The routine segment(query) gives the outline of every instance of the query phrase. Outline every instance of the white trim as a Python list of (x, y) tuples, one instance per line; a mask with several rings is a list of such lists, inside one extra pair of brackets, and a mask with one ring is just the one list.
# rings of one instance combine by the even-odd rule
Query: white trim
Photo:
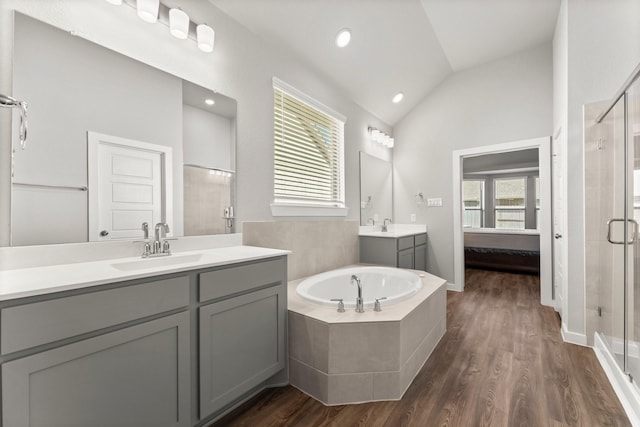
[(567, 329), (566, 323), (562, 321), (561, 328), (561, 334), (563, 341), (572, 344), (584, 346), (588, 346), (587, 342), (587, 338), (585, 334), (578, 333), (569, 331)]
[(452, 156), (453, 166), (453, 226), (454, 248), (454, 281), (456, 290), (462, 291), (464, 287), (464, 237), (462, 221), (461, 190), (462, 180), (462, 162), (464, 157), (472, 157), (481, 155), (514, 151), (535, 148), (539, 149), (540, 186), (541, 190), (540, 213), (540, 266), (541, 304), (549, 306), (554, 306), (552, 290), (553, 282), (552, 271), (551, 184), (551, 177), (550, 136), (530, 139), (454, 151)]
[(276, 77), (273, 77), (273, 87), (278, 89), (321, 111), (326, 114), (331, 116), (337, 120), (341, 121), (343, 124), (346, 123), (346, 116), (321, 103), (312, 97), (304, 93)]
[(635, 386), (628, 381), (628, 379), (615, 361), (606, 344), (602, 340), (599, 334), (596, 333), (594, 337), (594, 352), (626, 413), (632, 425), (636, 427), (640, 427), (640, 394)]
[(270, 205), (272, 216), (277, 217), (347, 217), (349, 208), (347, 207), (328, 206), (306, 205), (302, 205), (280, 204), (273, 203)]
[(450, 291), (461, 292), (462, 290), (458, 288), (458, 286), (452, 283), (448, 283), (447, 281), (447, 290)]
[(169, 225), (170, 232), (167, 233), (167, 237), (172, 237), (174, 232), (173, 211), (173, 170), (172, 147), (113, 136), (90, 131), (87, 131), (87, 153), (88, 195), (88, 241), (98, 241), (103, 240), (98, 237), (98, 214), (97, 210), (98, 202), (98, 195), (96, 190), (99, 184), (98, 167), (98, 147), (100, 143), (132, 149), (133, 148), (160, 154), (162, 161), (162, 168), (163, 208), (164, 222)]

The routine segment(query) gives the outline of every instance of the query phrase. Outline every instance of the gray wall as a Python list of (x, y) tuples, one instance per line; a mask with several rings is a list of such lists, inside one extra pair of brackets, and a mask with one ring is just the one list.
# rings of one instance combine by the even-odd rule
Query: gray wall
[(232, 126), (236, 122), (227, 118), (184, 104), (183, 109), (183, 157), (184, 163), (225, 170), (233, 170), (235, 166), (231, 164)]
[[(396, 222), (407, 222), (411, 213), (416, 213), (418, 222), (427, 222), (429, 232), (428, 271), (454, 282), (453, 256), (452, 163), (452, 152), (456, 150), (544, 136), (552, 133), (552, 57), (551, 45), (545, 45), (467, 70), (456, 73), (447, 79), (408, 115), (393, 128), (396, 144), (394, 151), (394, 193)], [(443, 197), (443, 207), (417, 207), (413, 194), (421, 190), (428, 198)]]

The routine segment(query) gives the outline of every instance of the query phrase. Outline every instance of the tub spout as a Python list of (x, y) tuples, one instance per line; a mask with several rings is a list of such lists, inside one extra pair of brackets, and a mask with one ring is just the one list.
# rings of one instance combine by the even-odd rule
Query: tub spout
[(361, 313), (365, 312), (364, 311), (363, 305), (362, 290), (361, 281), (359, 277), (355, 275), (351, 275), (351, 283), (355, 282), (357, 286), (358, 294), (356, 301), (356, 312)]

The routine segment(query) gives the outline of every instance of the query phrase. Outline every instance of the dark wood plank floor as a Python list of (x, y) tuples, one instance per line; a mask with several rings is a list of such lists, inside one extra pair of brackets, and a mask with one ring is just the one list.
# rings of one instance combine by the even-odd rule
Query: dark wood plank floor
[(562, 342), (559, 330), (559, 318), (552, 308), (540, 306), (539, 279), (535, 276), (467, 269), (465, 293), (449, 292), (447, 304), (447, 332), (421, 371), (400, 401), (326, 407), (293, 387), (266, 390), (219, 421), (214, 426), (515, 426), (630, 426), (629, 422), (591, 349)]

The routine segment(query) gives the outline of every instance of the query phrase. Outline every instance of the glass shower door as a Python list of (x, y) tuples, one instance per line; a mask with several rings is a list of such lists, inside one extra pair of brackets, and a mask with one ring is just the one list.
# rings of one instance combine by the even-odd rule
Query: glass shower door
[[(624, 99), (621, 99), (604, 118), (598, 127), (597, 143), (594, 147), (597, 153), (598, 162), (595, 182), (596, 188), (592, 189), (598, 193), (596, 198), (601, 227), (598, 240), (599, 264), (597, 271), (599, 287), (599, 319), (597, 328), (621, 369), (625, 370), (625, 285), (626, 281), (625, 236), (628, 222), (625, 214), (627, 206), (625, 195), (627, 182), (626, 175), (625, 118)], [(587, 187), (587, 192), (592, 191)]]
[(626, 92), (627, 128), (627, 154), (629, 158), (628, 165), (630, 172), (628, 180), (628, 215), (632, 220), (629, 225), (634, 229), (630, 230), (632, 242), (628, 248), (628, 260), (627, 313), (626, 328), (627, 332), (626, 359), (626, 369), (637, 388), (640, 380), (640, 245), (638, 238), (638, 223), (640, 223), (640, 79)]

